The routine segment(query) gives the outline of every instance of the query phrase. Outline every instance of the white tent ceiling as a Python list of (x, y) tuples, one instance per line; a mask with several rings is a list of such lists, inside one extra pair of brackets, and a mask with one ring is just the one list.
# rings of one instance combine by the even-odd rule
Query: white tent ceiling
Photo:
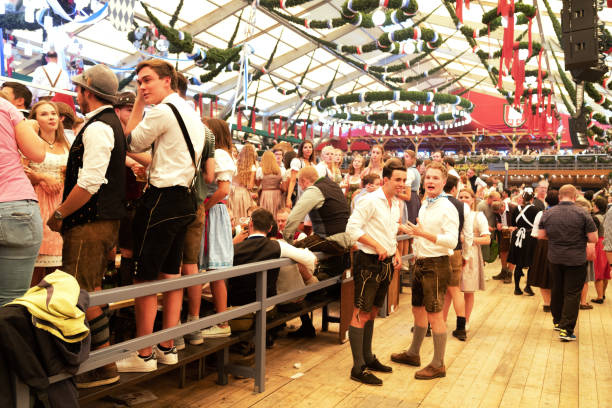
[[(383, 32), (381, 28), (365, 29), (348, 25), (328, 30), (296, 29), (293, 25), (260, 7), (256, 11), (254, 28), (248, 41), (255, 50), (249, 61), (254, 68), (265, 64), (280, 36), (280, 42), (269, 72), (276, 85), (290, 90), (298, 83), (312, 56), (313, 61), (302, 85), (302, 93), (314, 97), (323, 95), (338, 68), (338, 73), (329, 96), (350, 92), (379, 91), (389, 89), (377, 79), (348, 64), (300, 33), (301, 30), (327, 40), (349, 45), (359, 45), (374, 40)], [(432, 76), (410, 83), (408, 89), (421, 90), (436, 88), (469, 71), (454, 87), (470, 88), (476, 84), (475, 91), (499, 96), (478, 57), (472, 52), (463, 35), (455, 27), (442, 1), (420, 0), (418, 12), (414, 20), (433, 12), (422, 26), (433, 29), (444, 38), (451, 37), (442, 46), (403, 74), (410, 77), (436, 67), (466, 51), (462, 56)], [(242, 10), (246, 8), (235, 44), (243, 43), (249, 4), (243, 0), (185, 0), (175, 28), (192, 34), (197, 45), (205, 49), (212, 47), (225, 48)], [(129, 68), (145, 57), (127, 40), (127, 33), (117, 31), (106, 18), (93, 25), (70, 23), (64, 26), (67, 33), (76, 36), (83, 45), (82, 57), (118, 68)], [(283, 95), (276, 91), (267, 74), (260, 78), (257, 107), (266, 114), (291, 115), (301, 99), (296, 95)], [(339, 15), (343, 0), (312, 0), (301, 6), (289, 8), (289, 14), (311, 19), (325, 19)], [(547, 50), (553, 49), (563, 65), (563, 55), (542, 0), (527, 1), (539, 7), (541, 27), (533, 20), (533, 39), (544, 44)], [(223, 72), (211, 81), (198, 86), (190, 86), (191, 92), (203, 92), (219, 95), (221, 105), (233, 99), (238, 72)], [(40, 61), (36, 52), (42, 45), (42, 30), (34, 31), (13, 31), (19, 40), (18, 48), (22, 54), (28, 42), (34, 47), (34, 57), (21, 57), (16, 66), (16, 72), (30, 74)], [(477, 29), (484, 27), (481, 21), (483, 13), (497, 6), (496, 1), (472, 0), (470, 9), (464, 11), (464, 24)], [(351, 57), (373, 66), (391, 64), (412, 59), (415, 55), (395, 55), (377, 51)], [(146, 4), (158, 19), (167, 24), (175, 10), (178, 1), (158, 0), (145, 0)], [(502, 29), (498, 29), (489, 36), (476, 39), (484, 51), (501, 49)], [(199, 77), (204, 71), (180, 55), (177, 68), (188, 76)], [(136, 1), (135, 16), (139, 25), (144, 25), (148, 20), (140, 1)], [(554, 61), (548, 52), (545, 67), (561, 85)], [(600, 20), (612, 26), (612, 9), (604, 9), (599, 15)], [(548, 0), (558, 19), (562, 4), (559, 0)], [(403, 108), (392, 102), (382, 104), (385, 109), (396, 110)], [(537, 69), (537, 58), (532, 58), (525, 69)], [(508, 77), (504, 82), (505, 89), (513, 90), (512, 80)], [(249, 86), (249, 104), (253, 99), (256, 86)], [(556, 102), (561, 111), (565, 110), (560, 98)], [(517, 33), (523, 31), (527, 26), (518, 26)], [(319, 114), (313, 108), (312, 119)]]

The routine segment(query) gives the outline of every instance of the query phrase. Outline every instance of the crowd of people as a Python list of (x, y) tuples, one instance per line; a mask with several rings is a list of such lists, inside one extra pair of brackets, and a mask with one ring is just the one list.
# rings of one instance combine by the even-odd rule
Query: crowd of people
[[(476, 174), (473, 169), (457, 172), (453, 159), (438, 151), (421, 160), (413, 150), (387, 153), (382, 145), (374, 145), (367, 155), (351, 154), (349, 169), (342, 169), (346, 153), (329, 145), (318, 151), (311, 141), (303, 141), (296, 150), (282, 142), (260, 155), (251, 143), (237, 149), (225, 120), (201, 117), (185, 100), (187, 81), (167, 62), (151, 59), (137, 65), (138, 93), (119, 93), (115, 73), (99, 64), (72, 78), (82, 119), (69, 104), (43, 96), (29, 109), (33, 97), (27, 87), (15, 82), (4, 83), (0, 95), (0, 152), (2, 156), (0, 194), (0, 305), (8, 304), (57, 268), (75, 277), (83, 290), (100, 291), (109, 256), (119, 251), (121, 258), (118, 276), (120, 285), (180, 277), (262, 260), (290, 257), (298, 264), (268, 272), (267, 291), (269, 296), (342, 274), (353, 262), (355, 285), (354, 308), (349, 330), (353, 362), (350, 378), (366, 384), (381, 385), (383, 381), (371, 372), (392, 372), (372, 351), (374, 320), (383, 304), (393, 274), (404, 270), (412, 276), (413, 333), (410, 348), (390, 356), (394, 362), (420, 367), (420, 345), (431, 330), (435, 352), (429, 365), (415, 373), (417, 380), (445, 377), (446, 322), (451, 304), (457, 317), (453, 337), (465, 342), (477, 292), (485, 289), (485, 264), (500, 258), (502, 270), (492, 278), (515, 283), (515, 295), (534, 295), (532, 287), (540, 288), (545, 312), (549, 312), (562, 340), (573, 341), (578, 310), (593, 308), (586, 300), (587, 283), (594, 280), (598, 296), (590, 302), (603, 304), (610, 270), (605, 251), (612, 251), (612, 217), (604, 217), (609, 203), (605, 193), (581, 194), (571, 185), (552, 191), (544, 178), (534, 187), (505, 189), (500, 179)], [(78, 387), (93, 387), (119, 381), (119, 372), (147, 372), (178, 361), (177, 348), (202, 344), (205, 338), (228, 336), (239, 327), (231, 321), (139, 350), (127, 358), (76, 377)], [(215, 310), (219, 312), (255, 301), (255, 275), (248, 275), (209, 284)], [(109, 308), (97, 306), (86, 309), (93, 350), (110, 346)], [(136, 336), (152, 334), (158, 309), (157, 295), (135, 298)], [(184, 290), (163, 293), (163, 329), (180, 324)], [(203, 288), (200, 284), (186, 289), (186, 322), (200, 319)], [(308, 315), (303, 315), (301, 327), (289, 336), (312, 337), (316, 332)], [(311, 250), (327, 252), (334, 256), (317, 263)], [(402, 256), (413, 252), (415, 262), (402, 264)], [(396, 240), (398, 234), (410, 234), (414, 242)], [(278, 306), (290, 310), (296, 301)], [(526, 273), (526, 285), (519, 284)]]

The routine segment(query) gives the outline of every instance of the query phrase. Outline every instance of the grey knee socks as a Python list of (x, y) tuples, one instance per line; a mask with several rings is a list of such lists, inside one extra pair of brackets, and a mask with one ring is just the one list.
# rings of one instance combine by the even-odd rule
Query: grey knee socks
[(413, 339), (409, 349), (407, 350), (407, 354), (417, 356), (419, 356), (421, 346), (427, 332), (427, 327), (414, 326)]
[(354, 363), (352, 372), (356, 373), (360, 373), (365, 365), (364, 355), (363, 351), (364, 341), (364, 328), (349, 326), (349, 339)]
[(444, 365), (444, 357), (446, 344), (447, 334), (446, 332), (442, 333), (437, 333), (433, 332), (434, 352), (433, 361), (432, 359), (431, 365), (436, 368), (440, 367)]
[(363, 350), (364, 360), (366, 363), (370, 363), (374, 360), (374, 356), (372, 352), (372, 343), (374, 324), (374, 320), (369, 320), (364, 324), (363, 346)]

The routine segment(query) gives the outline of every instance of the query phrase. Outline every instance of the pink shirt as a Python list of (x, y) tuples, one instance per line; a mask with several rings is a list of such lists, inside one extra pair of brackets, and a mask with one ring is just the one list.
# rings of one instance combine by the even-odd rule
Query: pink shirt
[(7, 202), (21, 200), (33, 200), (38, 201), (31, 183), (25, 174), (20, 155), (17, 145), (14, 127), (23, 119), (22, 113), (7, 100), (0, 98), (0, 202)]

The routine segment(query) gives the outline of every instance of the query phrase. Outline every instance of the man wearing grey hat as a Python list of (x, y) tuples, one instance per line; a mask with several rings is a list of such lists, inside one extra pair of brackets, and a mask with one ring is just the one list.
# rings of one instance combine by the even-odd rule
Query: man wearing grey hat
[[(76, 277), (80, 287), (90, 292), (100, 290), (108, 252), (116, 245), (120, 219), (125, 215), (125, 171), (126, 143), (122, 126), (112, 107), (118, 87), (118, 79), (106, 65), (97, 65), (72, 79), (76, 87), (78, 104), (86, 115), (86, 121), (73, 142), (67, 162), (63, 201), (49, 219), (47, 223), (52, 230), (62, 232), (63, 243), (62, 258), (62, 270)], [(86, 316), (92, 332), (91, 346), (93, 350), (109, 346), (108, 307), (93, 306), (86, 310)], [(87, 388), (114, 383), (120, 379), (114, 363), (77, 376), (76, 380), (78, 388)]]

